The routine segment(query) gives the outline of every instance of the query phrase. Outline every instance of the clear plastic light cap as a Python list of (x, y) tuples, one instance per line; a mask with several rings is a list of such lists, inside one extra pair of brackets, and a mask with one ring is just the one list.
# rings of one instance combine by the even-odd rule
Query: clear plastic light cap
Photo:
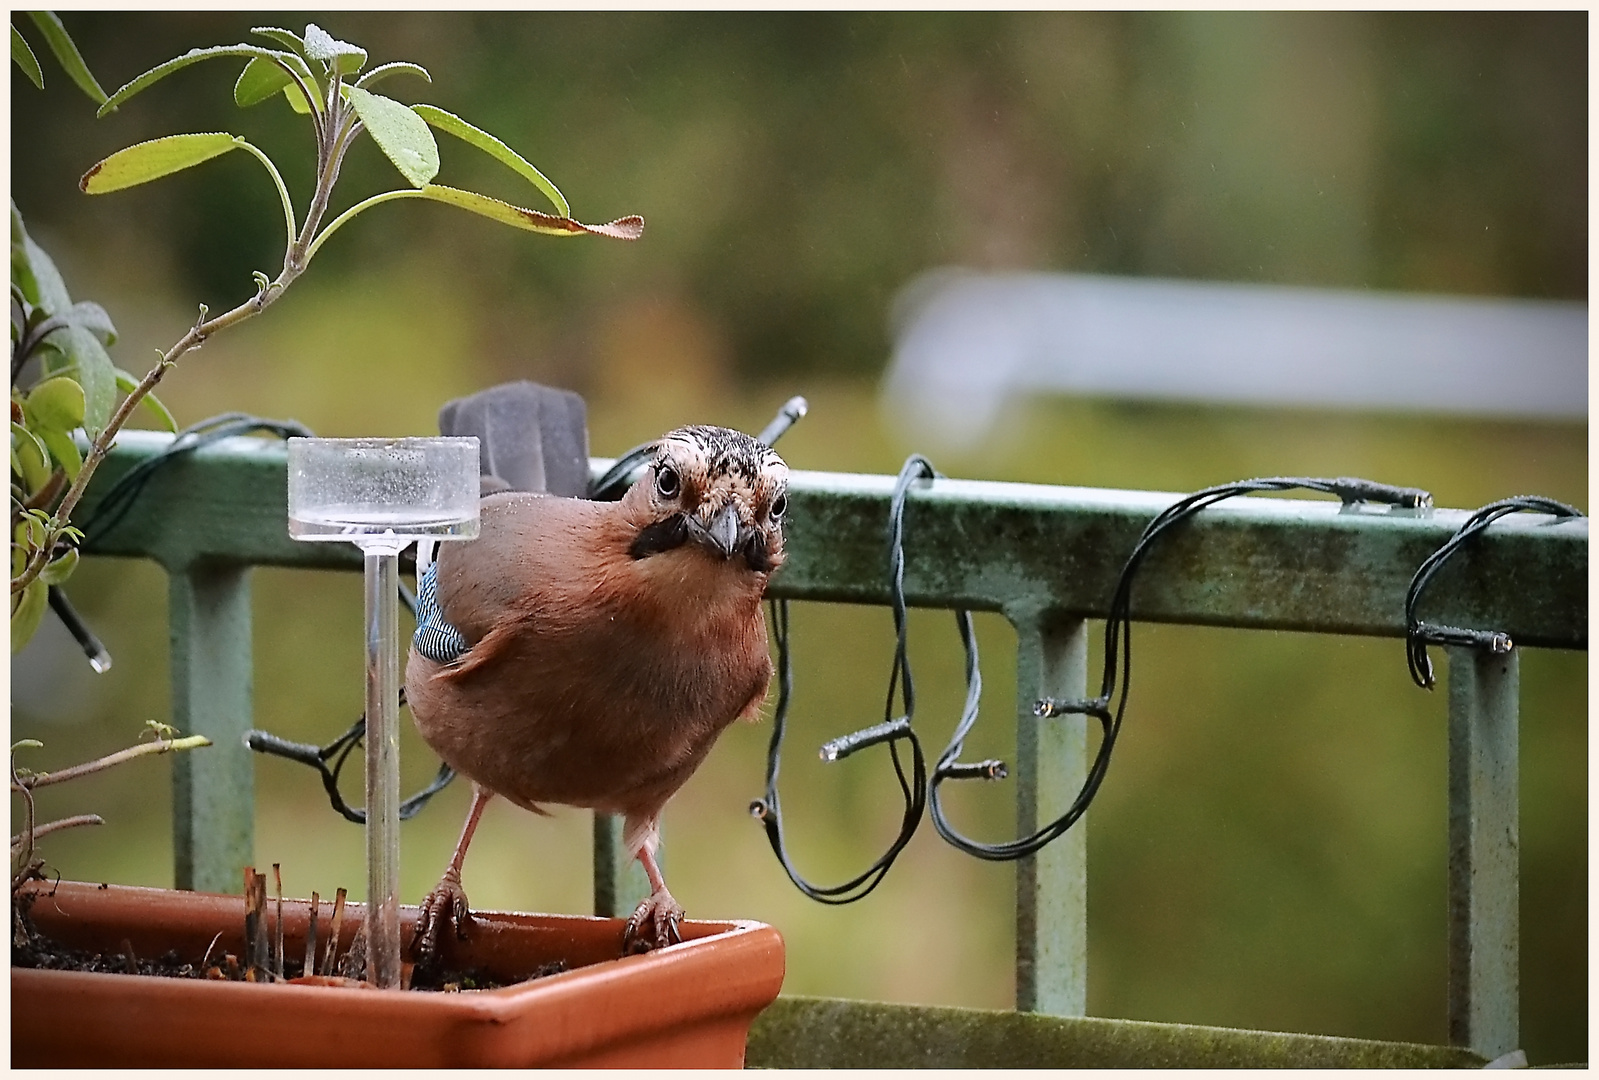
[(304, 541), (346, 541), (367, 548), (389, 548), (396, 551), (417, 540), (471, 540), (479, 533), (479, 445), (477, 437), (406, 437), (402, 438), (292, 438), (288, 440), (288, 527), (291, 538)]

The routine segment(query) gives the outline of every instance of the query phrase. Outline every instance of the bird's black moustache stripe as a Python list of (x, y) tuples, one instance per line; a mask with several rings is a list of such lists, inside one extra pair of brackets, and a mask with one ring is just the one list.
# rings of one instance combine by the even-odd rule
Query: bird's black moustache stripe
[[(629, 555), (636, 560), (672, 550), (684, 544), (689, 538), (686, 515), (678, 513), (644, 527), (629, 547)], [(756, 530), (743, 545), (741, 553), (750, 569), (758, 573), (769, 573), (773, 568), (766, 537)]]
[(744, 548), (743, 554), (750, 569), (758, 573), (766, 573), (771, 571), (772, 567), (765, 536), (757, 531), (749, 539)]
[(684, 513), (677, 513), (644, 527), (630, 545), (629, 554), (635, 560), (644, 558), (671, 550), (682, 545), (688, 538), (687, 522)]

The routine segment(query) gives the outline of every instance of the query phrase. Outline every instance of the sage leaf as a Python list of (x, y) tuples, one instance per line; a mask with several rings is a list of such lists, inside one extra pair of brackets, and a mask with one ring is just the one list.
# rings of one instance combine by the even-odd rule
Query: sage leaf
[(366, 88), (391, 75), (403, 73), (418, 76), (431, 85), (431, 76), (423, 66), (407, 62), (391, 62), (379, 66), (367, 72), (358, 79), (355, 86)]
[(323, 62), (339, 73), (348, 74), (360, 71), (367, 59), (367, 52), (358, 46), (336, 39), (315, 24), (307, 24), (304, 38), (305, 51), (307, 59)]
[(303, 57), (306, 53), (305, 43), (301, 37), (288, 30), (275, 27), (261, 26), (251, 28), (251, 33), (273, 40), (287, 46), (297, 54)]
[(570, 216), (570, 208), (564, 196), (539, 170), (496, 137), (446, 111), (431, 105), (417, 104), (411, 108), (430, 125), (476, 147), (507, 166), (530, 182), (550, 199), (562, 217)]
[(180, 56), (167, 61), (143, 73), (113, 93), (100, 108), (97, 115), (102, 117), (133, 96), (169, 75), (195, 63), (209, 59), (232, 56), (278, 58), (287, 63), (295, 55), (252, 45), (242, 43), (235, 45), (192, 49)]
[(289, 104), (294, 111), (301, 114), (308, 114), (312, 111), (304, 96), (296, 85), (291, 83), (283, 87), (283, 93)]
[(244, 141), (228, 133), (195, 133), (169, 136), (134, 145), (120, 150), (90, 168), (80, 180), (80, 189), (89, 194), (102, 194), (142, 184), (196, 165), (237, 148)]
[(406, 179), (415, 187), (422, 188), (437, 174), (439, 167), (438, 147), (426, 122), (411, 108), (399, 102), (356, 87), (349, 87), (348, 99), (374, 140)]
[(44, 82), (41, 68), (29, 45), (15, 25), (11, 25), (11, 52), (14, 61), (33, 84), (43, 90)]
[(273, 61), (258, 57), (251, 59), (243, 69), (234, 87), (235, 104), (244, 109), (267, 100), (281, 91), (284, 86), (292, 85), (293, 81), (289, 73)]
[(81, 386), (69, 376), (55, 376), (36, 385), (29, 393), (24, 403), (24, 414), (30, 428), (41, 435), (50, 430), (65, 432), (77, 427), (83, 423), (85, 411), (85, 395)]
[(46, 608), (48, 586), (36, 579), (23, 589), (20, 599), (14, 603), (10, 622), (11, 652), (14, 656), (27, 644), (39, 626)]
[(62, 68), (80, 89), (98, 105), (103, 105), (107, 100), (107, 95), (90, 72), (78, 49), (58, 17), (51, 11), (28, 12), (28, 14), (40, 31)]
[(634, 241), (642, 235), (644, 224), (642, 217), (631, 215), (603, 225), (588, 225), (567, 217), (559, 217), (516, 206), (476, 193), (428, 183), (419, 193), (422, 197), (457, 207), (523, 230), (554, 235), (579, 235), (587, 233)]
[(40, 432), (40, 438), (48, 448), (53, 459), (65, 472), (69, 481), (75, 481), (82, 466), (82, 457), (73, 440), (66, 431), (50, 429)]
[(241, 73), (234, 89), (235, 103), (241, 107), (250, 107), (282, 91), (296, 112), (309, 113), (311, 109), (285, 64), (314, 92), (320, 92), (320, 87), (306, 62), (293, 54), (285, 54), (277, 60), (258, 57), (252, 58)]
[[(162, 424), (165, 429), (176, 434), (178, 429), (175, 419), (165, 405), (151, 392), (140, 399), (140, 405), (151, 411)], [(120, 368), (115, 368), (116, 389), (125, 394), (131, 394), (137, 387), (139, 380), (130, 373)]]

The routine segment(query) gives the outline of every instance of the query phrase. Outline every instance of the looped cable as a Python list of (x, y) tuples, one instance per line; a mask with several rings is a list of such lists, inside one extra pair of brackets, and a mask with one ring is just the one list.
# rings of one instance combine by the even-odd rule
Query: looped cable
[(1495, 653), (1507, 653), (1514, 647), (1509, 635), (1496, 631), (1482, 631), (1424, 622), (1415, 614), (1422, 593), (1440, 569), (1470, 539), (1504, 516), (1523, 511), (1546, 514), (1561, 520), (1586, 516), (1580, 510), (1555, 500), (1539, 496), (1515, 496), (1487, 504), (1475, 511), (1445, 543), (1422, 563), (1411, 580), (1405, 597), (1406, 647), (1407, 663), (1411, 677), (1418, 687), (1431, 690), (1435, 684), (1435, 674), (1426, 648), (1430, 644), (1479, 648)]
[[(762, 822), (774, 852), (791, 881), (810, 899), (837, 906), (862, 899), (876, 888), (916, 832), (927, 804), (928, 779), (924, 752), (912, 726), (915, 707), (914, 685), (907, 653), (907, 620), (904, 588), (903, 516), (906, 497), (912, 482), (937, 476), (930, 462), (920, 455), (912, 455), (902, 468), (890, 503), (889, 540), (890, 592), (896, 635), (896, 646), (882, 724), (829, 741), (821, 750), (822, 759), (835, 762), (867, 747), (886, 742), (905, 804), (899, 832), (892, 844), (866, 870), (838, 886), (816, 886), (800, 875), (788, 856), (782, 822), (778, 784), (782, 746), (792, 694), (793, 683), (787, 600), (771, 600), (773, 635), (778, 655), (779, 691), (768, 755), (765, 796), (750, 803), (751, 814)], [(912, 765), (907, 776), (899, 743), (908, 742)], [(904, 713), (894, 716), (895, 690), (899, 691)]]
[(1134, 576), (1158, 537), (1201, 510), (1223, 500), (1253, 492), (1307, 489), (1335, 495), (1345, 504), (1371, 501), (1408, 509), (1423, 509), (1432, 506), (1432, 495), (1420, 489), (1397, 487), (1357, 478), (1269, 477), (1216, 486), (1184, 496), (1159, 513), (1144, 529), (1122, 569), (1110, 605), (1105, 628), (1104, 671), (1098, 698), (1060, 700), (1045, 697), (1034, 702), (1033, 713), (1042, 720), (1063, 715), (1087, 715), (1100, 721), (1100, 744), (1080, 791), (1065, 813), (1029, 836), (1002, 843), (985, 843), (963, 836), (946, 820), (938, 789), (943, 780), (961, 775), (956, 759), (977, 715), (977, 696), (980, 690), (976, 648), (967, 612), (956, 612), (967, 657), (968, 696), (961, 721), (934, 771), (929, 795), (930, 813), (936, 830), (949, 843), (972, 856), (991, 861), (1007, 861), (1030, 856), (1063, 834), (1085, 814), (1108, 771), (1111, 754), (1120, 731), (1130, 686), (1131, 650), (1130, 594)]

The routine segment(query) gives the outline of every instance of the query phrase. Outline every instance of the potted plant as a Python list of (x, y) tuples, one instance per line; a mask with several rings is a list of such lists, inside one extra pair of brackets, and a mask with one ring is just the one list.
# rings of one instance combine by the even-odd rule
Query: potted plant
[[(23, 833), (13, 840), (13, 1065), (186, 1066), (741, 1065), (748, 1024), (781, 988), (784, 950), (776, 930), (753, 923), (683, 922), (680, 943), (641, 956), (621, 957), (624, 920), (478, 912), (468, 939), (446, 944), (443, 966), (460, 974), (439, 993), (378, 991), (332, 969), (361, 972), (349, 956), (366, 922), (364, 905), (283, 899), (266, 903), (264, 877), (245, 867), (241, 896), (45, 881), (35, 842), (49, 829), (89, 823), (90, 814), (40, 827), (33, 822), (31, 788), (86, 771), (26, 775), (13, 765), (13, 788), (28, 804)], [(244, 59), (233, 97), (241, 108), (280, 98), (308, 120), (318, 154), (313, 195), (300, 217), (272, 159), (245, 139), (226, 133), (175, 134), (125, 148), (89, 168), (79, 186), (96, 196), (141, 184), (240, 149), (261, 162), (280, 196), (287, 238), (282, 268), (274, 278), (257, 271), (254, 297), (219, 316), (200, 306), (196, 321), (139, 380), (115, 368), (106, 350), (116, 333), (99, 305), (73, 304), (53, 265), (12, 211), (13, 447), (12, 651), (26, 643), (78, 558), (72, 513), (129, 414), (143, 402), (176, 428), (152, 392), (179, 359), (212, 336), (264, 311), (302, 274), (325, 242), (344, 224), (377, 204), (404, 198), (431, 199), (531, 232), (637, 239), (643, 227), (635, 216), (592, 227), (573, 219), (563, 195), (534, 166), (490, 134), (435, 106), (403, 104), (370, 89), (394, 75), (432, 81), (419, 65), (396, 61), (366, 69), (367, 52), (309, 24), (302, 35), (267, 26), (251, 31), (275, 47), (245, 44), (196, 49), (151, 69), (107, 97), (96, 84), (58, 19), (44, 12), (33, 19), (64, 68), (106, 114), (158, 80), (202, 60)], [(440, 163), (433, 129), (467, 142), (523, 177), (552, 202), (556, 213), (540, 212), (434, 182)], [(323, 222), (344, 155), (362, 133), (370, 135), (408, 185), (371, 196)], [(24, 37), (13, 27), (13, 58), (36, 84), (43, 74)], [(167, 730), (133, 756), (205, 745)], [(408, 940), (418, 912), (402, 908), (402, 932)]]

